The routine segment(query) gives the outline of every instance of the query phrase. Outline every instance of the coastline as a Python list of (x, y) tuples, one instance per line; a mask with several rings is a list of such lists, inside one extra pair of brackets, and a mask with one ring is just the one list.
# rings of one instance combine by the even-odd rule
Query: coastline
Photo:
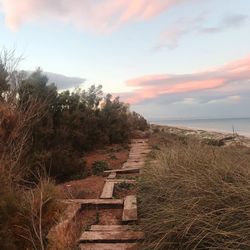
[(194, 137), (198, 139), (204, 140), (208, 140), (220, 143), (226, 146), (233, 145), (239, 145), (243, 146), (250, 147), (250, 134), (249, 136), (243, 135), (236, 133), (230, 133), (226, 131), (217, 130), (211, 129), (196, 128), (192, 128), (184, 126), (177, 126), (169, 125), (163, 124), (165, 125), (151, 123), (150, 125), (153, 132), (156, 129), (171, 134), (184, 137), (185, 136)]

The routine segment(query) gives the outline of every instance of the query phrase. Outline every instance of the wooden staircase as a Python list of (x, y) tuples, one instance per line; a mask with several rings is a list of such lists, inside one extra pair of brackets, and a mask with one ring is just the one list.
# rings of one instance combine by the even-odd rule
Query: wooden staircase
[(71, 202), (81, 203), (83, 205), (110, 205), (111, 209), (121, 205), (123, 211), (118, 225), (92, 225), (88, 230), (83, 232), (79, 239), (79, 248), (82, 250), (117, 250), (138, 249), (138, 242), (144, 239), (144, 234), (141, 230), (135, 229), (135, 225), (129, 225), (132, 223), (137, 223), (138, 218), (137, 211), (137, 199), (136, 195), (129, 195), (122, 199), (113, 199), (114, 188), (117, 183), (135, 183), (135, 180), (117, 178), (117, 175), (128, 174), (139, 174), (145, 163), (146, 155), (151, 152), (146, 139), (134, 139), (131, 144), (131, 148), (129, 158), (126, 163), (124, 163), (121, 169), (110, 170), (105, 172), (104, 174), (108, 174), (101, 194), (100, 199), (90, 200), (72, 200)]

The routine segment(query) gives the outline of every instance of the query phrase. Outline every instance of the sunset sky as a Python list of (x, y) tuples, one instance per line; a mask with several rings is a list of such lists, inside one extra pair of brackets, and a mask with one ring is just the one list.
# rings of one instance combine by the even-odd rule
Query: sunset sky
[(20, 65), (20, 69), (33, 70), (40, 66), (44, 71), (49, 72), (50, 80), (55, 81), (60, 89), (79, 87), (85, 88), (92, 84), (102, 84), (105, 92), (110, 92), (120, 96), (122, 100), (131, 103), (133, 109), (141, 113), (147, 118), (151, 119), (180, 118), (201, 118), (250, 117), (250, 1), (246, 0), (52, 0), (0, 0), (0, 47), (15, 48), (18, 55), (23, 55), (24, 59)]

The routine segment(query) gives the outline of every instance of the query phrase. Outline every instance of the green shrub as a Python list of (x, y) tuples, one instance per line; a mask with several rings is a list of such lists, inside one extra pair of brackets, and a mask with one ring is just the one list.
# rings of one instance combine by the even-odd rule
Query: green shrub
[(50, 151), (46, 151), (42, 152), (36, 156), (35, 161), (35, 165), (39, 167), (39, 163), (46, 166), (46, 171), (49, 175), (49, 176), (53, 177), (58, 181), (64, 181), (74, 179), (75, 176), (78, 176), (78, 178), (82, 177), (82, 179), (85, 175), (85, 162), (81, 156), (77, 153), (69, 149), (62, 149), (58, 148)]
[(161, 130), (157, 127), (153, 129), (153, 133), (159, 133), (160, 131)]
[(223, 146), (225, 145), (225, 144), (223, 140), (221, 139), (205, 139), (204, 142), (209, 145), (216, 146), (220, 146), (218, 147)]
[(110, 169), (109, 164), (105, 161), (95, 161), (92, 165), (92, 173), (95, 175), (101, 175), (105, 170), (109, 170)]
[(119, 159), (115, 156), (117, 155), (112, 154), (110, 156), (109, 154), (109, 158), (112, 160), (116, 160)]
[(118, 191), (130, 190), (130, 189), (134, 188), (135, 185), (131, 183), (123, 182), (119, 183), (115, 185), (115, 190)]

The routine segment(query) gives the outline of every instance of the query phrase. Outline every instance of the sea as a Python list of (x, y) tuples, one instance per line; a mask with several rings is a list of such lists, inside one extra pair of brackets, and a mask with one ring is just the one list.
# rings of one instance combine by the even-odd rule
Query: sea
[(221, 118), (219, 119), (178, 119), (174, 120), (166, 119), (156, 119), (149, 122), (152, 124), (165, 125), (195, 129), (200, 129), (209, 131), (213, 131), (229, 133), (235, 133), (249, 137), (250, 137), (250, 118)]

